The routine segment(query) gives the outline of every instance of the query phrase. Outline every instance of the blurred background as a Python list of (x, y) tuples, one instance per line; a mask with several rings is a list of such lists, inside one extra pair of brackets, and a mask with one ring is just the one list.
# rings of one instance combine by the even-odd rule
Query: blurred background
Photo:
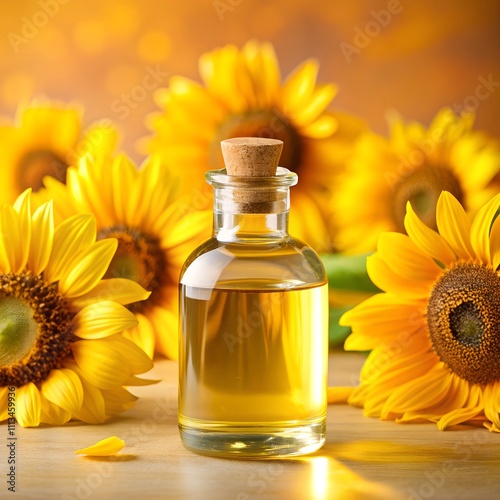
[(11, 120), (18, 105), (37, 97), (80, 103), (85, 110), (85, 123), (110, 117), (118, 124), (122, 137), (120, 148), (138, 160), (137, 140), (148, 134), (144, 118), (157, 108), (153, 98), (156, 88), (167, 87), (170, 75), (180, 74), (198, 80), (198, 59), (201, 54), (229, 43), (241, 46), (249, 39), (273, 42), (284, 77), (305, 58), (314, 57), (320, 62), (319, 82), (336, 82), (340, 91), (332, 103), (333, 109), (347, 111), (364, 119), (374, 132), (386, 133), (385, 114), (389, 108), (397, 108), (404, 117), (428, 123), (440, 107), (447, 105), (457, 110), (475, 110), (477, 114), (476, 128), (485, 130), (496, 137), (500, 137), (500, 2), (493, 0), (444, 0), (359, 0), (337, 1), (283, 0), (24, 0), (19, 2), (3, 2), (0, 20), (0, 116)]

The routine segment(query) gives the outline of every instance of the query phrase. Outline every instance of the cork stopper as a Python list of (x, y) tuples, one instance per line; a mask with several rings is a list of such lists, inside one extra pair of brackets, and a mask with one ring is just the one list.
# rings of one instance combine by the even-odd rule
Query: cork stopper
[(261, 177), (268, 177), (276, 175), (276, 171), (278, 163), (283, 147), (283, 142), (279, 140), (274, 139), (251, 137), (243, 137), (239, 138), (234, 138), (221, 141), (221, 146), (227, 173), (232, 176)]
[[(221, 141), (221, 146), (227, 174), (235, 179), (241, 178), (241, 181), (245, 183), (235, 187), (232, 196), (235, 211), (241, 213), (274, 213), (277, 209), (279, 201), (283, 196), (265, 179), (276, 176), (277, 168), (283, 145), (282, 141), (273, 139), (250, 137), (242, 137), (240, 138), (233, 138)], [(245, 178), (252, 181), (248, 184)]]

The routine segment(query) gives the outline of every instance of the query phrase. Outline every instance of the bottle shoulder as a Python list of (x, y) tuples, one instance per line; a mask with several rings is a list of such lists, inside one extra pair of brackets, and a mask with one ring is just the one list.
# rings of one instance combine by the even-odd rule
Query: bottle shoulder
[(180, 281), (182, 285), (213, 288), (226, 286), (244, 288), (251, 287), (258, 281), (261, 287), (265, 282), (269, 288), (315, 286), (326, 283), (326, 275), (322, 261), (313, 249), (301, 241), (292, 237), (287, 237), (275, 241), (229, 242), (222, 242), (214, 238), (208, 240), (192, 252), (186, 261), (181, 272)]

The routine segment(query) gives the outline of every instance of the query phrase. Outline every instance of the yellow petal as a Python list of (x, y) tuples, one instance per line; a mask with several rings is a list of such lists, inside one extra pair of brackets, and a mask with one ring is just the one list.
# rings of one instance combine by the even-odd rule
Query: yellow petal
[(4, 227), (2, 218), (0, 212), (0, 273), (6, 274), (11, 271), (10, 252), (10, 246), (9, 242), (7, 238), (8, 232), (7, 234), (8, 228)]
[(102, 440), (98, 442), (93, 445), (76, 451), (75, 454), (83, 454), (93, 456), (111, 456), (119, 452), (125, 446), (125, 442), (117, 437), (113, 436)]
[(406, 412), (401, 418), (396, 421), (400, 422), (408, 422), (423, 419), (438, 423), (437, 422), (445, 415), (459, 408), (463, 408), (469, 397), (469, 384), (458, 376), (452, 375), (449, 390), (445, 397), (437, 404), (430, 407), (413, 412)]
[(78, 341), (73, 343), (71, 347), (76, 362), (87, 380), (100, 389), (111, 389), (117, 386), (123, 386), (132, 374), (145, 372), (152, 368), (153, 364), (150, 358), (138, 347), (132, 342), (118, 335), (103, 339)]
[(309, 102), (305, 107), (301, 109), (292, 117), (294, 122), (300, 127), (309, 125), (317, 119), (326, 109), (336, 94), (338, 89), (332, 84), (327, 84), (329, 85), (318, 86), (314, 92)]
[(124, 305), (142, 301), (147, 299), (152, 293), (145, 290), (141, 285), (134, 281), (123, 278), (102, 279), (92, 290), (73, 299), (72, 302), (77, 308), (82, 308), (103, 300), (112, 300)]
[(380, 417), (386, 402), (397, 387), (424, 375), (436, 364), (436, 358), (428, 353), (429, 346), (422, 343), (423, 347), (418, 345), (409, 345), (400, 352), (399, 345), (385, 346), (385, 351), (381, 357), (382, 348), (373, 352), (373, 361), (370, 354), (370, 364), (365, 363), (361, 375), (361, 379), (367, 388), (364, 404), (364, 414), (371, 417)]
[(110, 343), (117, 354), (126, 362), (131, 374), (145, 373), (146, 372), (153, 368), (153, 363), (149, 356), (144, 351), (131, 341), (121, 335), (115, 335), (104, 340)]
[(474, 259), (475, 255), (470, 240), (470, 232), (471, 224), (463, 208), (455, 197), (448, 192), (443, 191), (438, 200), (436, 212), (436, 220), (439, 233), (443, 236), (454, 252), (458, 257), (467, 260)]
[(332, 404), (347, 403), (348, 398), (354, 392), (354, 387), (343, 387), (338, 386), (334, 387), (327, 387), (327, 400), (328, 404)]
[[(213, 217), (208, 210), (203, 210), (198, 212), (194, 212), (184, 215), (180, 220), (175, 220), (175, 224), (172, 224), (173, 220), (171, 218), (171, 230), (167, 232), (162, 243), (166, 246), (170, 248), (178, 246), (197, 238), (200, 239), (200, 228), (206, 228), (209, 222), (211, 217)], [(173, 211), (177, 207), (181, 208), (181, 204), (173, 204), (172, 207)], [(163, 224), (168, 224), (168, 219), (167, 218)]]
[(104, 120), (101, 122), (94, 122), (87, 128), (75, 150), (81, 154), (84, 151), (94, 156), (100, 155), (103, 156), (111, 155), (116, 148), (118, 139), (118, 134), (116, 129), (113, 125), (105, 123)]
[(305, 105), (311, 96), (315, 87), (319, 67), (316, 61), (312, 60), (307, 60), (292, 72), (287, 79), (283, 90), (284, 104), (284, 113), (293, 115)]
[(0, 235), (2, 250), (2, 260), (4, 260), (4, 269), (8, 272), (18, 272), (21, 270), (20, 266), (22, 262), (22, 256), (24, 255), (22, 239), (25, 237), (20, 233), (19, 220), (19, 216), (12, 206), (8, 205), (3, 205), (0, 214), (1, 219), (0, 220), (2, 230)]
[(32, 218), (32, 237), (28, 262), (29, 267), (36, 276), (45, 269), (50, 258), (53, 243), (54, 233), (53, 205), (52, 200), (38, 207)]
[[(161, 92), (166, 89), (160, 89), (155, 95), (155, 99), (160, 107), (165, 108), (170, 99), (169, 107), (176, 104), (182, 107), (187, 113), (197, 113), (197, 110), (204, 109), (204, 116), (199, 118), (211, 124), (219, 123), (224, 120), (223, 108), (216, 98), (201, 85), (197, 82), (181, 76), (174, 75), (169, 82), (168, 92)], [(173, 95), (173, 99), (169, 98)]]
[(499, 427), (495, 424), (488, 422), (484, 422), (483, 425), (491, 432), (493, 432), (500, 433), (500, 427)]
[(1, 422), (8, 419), (9, 418), (8, 411), (8, 393), (10, 392), (8, 386), (3, 386), (5, 387), (0, 387), (0, 422)]
[(260, 44), (249, 42), (243, 47), (248, 56), (248, 52), (253, 52), (253, 60), (247, 57), (249, 67), (252, 67), (253, 82), (261, 82), (258, 93), (262, 100), (260, 103), (261, 106), (266, 107), (272, 106), (277, 99), (280, 91), (280, 84), (281, 78), (279, 64), (272, 43), (262, 43)]
[(30, 206), (31, 208), (30, 199), (32, 189), (28, 188), (20, 194), (13, 204), (13, 207), (16, 213), (21, 214), (28, 216), (30, 213)]
[(235, 74), (239, 73), (246, 70), (242, 56), (236, 46), (232, 45), (227, 45), (222, 49), (204, 54), (199, 58), (199, 73), (206, 86), (209, 91), (220, 99), (227, 106), (228, 111), (237, 112), (241, 111), (247, 107), (246, 96), (240, 92)]
[(55, 404), (49, 401), (40, 393), (41, 401), (41, 423), (44, 423), (52, 425), (62, 425), (68, 422), (71, 418), (71, 413)]
[(492, 264), (490, 249), (490, 233), (491, 225), (496, 213), (500, 208), (500, 193), (494, 197), (479, 210), (474, 219), (471, 228), (471, 243), (475, 253), (482, 263)]
[(314, 139), (323, 139), (331, 136), (337, 130), (338, 126), (338, 121), (330, 114), (326, 113), (312, 123), (306, 126), (301, 129), (301, 135)]
[[(383, 384), (388, 383), (394, 386), (394, 381), (398, 381), (397, 385), (402, 385), (402, 383), (415, 378), (419, 375), (426, 373), (428, 369), (436, 364), (436, 358), (430, 352), (430, 342), (426, 337), (420, 333), (416, 335), (409, 335), (402, 331), (401, 336), (392, 342), (378, 346), (371, 351), (362, 368), (360, 374), (360, 380), (363, 382), (372, 382), (378, 384)], [(408, 375), (403, 374), (405, 365), (412, 368), (408, 370)]]
[(469, 397), (464, 408), (457, 408), (449, 412), (441, 417), (437, 424), (439, 430), (445, 430), (447, 426), (456, 425), (465, 422), (475, 417), (483, 411), (484, 406), (482, 402), (482, 390), (479, 386), (471, 385), (470, 388)]
[[(79, 213), (90, 212), (98, 216), (101, 227), (107, 227), (115, 223), (112, 213), (112, 207), (108, 200), (112, 197), (113, 187), (110, 182), (111, 178), (109, 175), (103, 175), (105, 169), (109, 168), (110, 158), (99, 156), (95, 157), (87, 155), (81, 159), (77, 170), (69, 169), (67, 176), (67, 183), (68, 187), (71, 191), (77, 209)], [(95, 188), (96, 185), (100, 187), (97, 191)]]
[(387, 400), (382, 411), (381, 418), (386, 419), (391, 414), (401, 414), (408, 412), (417, 411), (431, 406), (442, 401), (447, 392), (451, 383), (451, 378), (447, 369), (442, 366), (442, 364), (438, 364), (428, 373), (416, 379), (397, 387)]
[(471, 419), (476, 416), (482, 411), (482, 407), (480, 405), (479, 407), (463, 408), (459, 408), (452, 411), (441, 417), (437, 424), (440, 431), (444, 430), (448, 427), (453, 425), (457, 425), (465, 422)]
[(415, 244), (421, 251), (437, 260), (446, 266), (450, 266), (456, 259), (454, 254), (442, 236), (425, 225), (419, 218), (411, 206), (410, 202), (407, 203), (407, 212), (404, 221), (405, 228), (409, 236)]
[(408, 236), (398, 233), (387, 232), (380, 235), (377, 249), (380, 256), (395, 273), (409, 280), (419, 282), (428, 282), (430, 287), (441, 273), (441, 270), (435, 261), (419, 250)]
[(106, 337), (136, 326), (138, 322), (134, 314), (122, 305), (116, 302), (108, 300), (109, 301), (101, 301), (87, 306), (80, 310), (75, 317), (75, 321), (78, 326), (75, 333), (78, 337), (85, 339), (94, 339)]
[(19, 424), (23, 427), (36, 427), (40, 424), (41, 412), (41, 404), (40, 393), (38, 388), (31, 382), (23, 386), (16, 388), (16, 418)]
[(126, 364), (126, 360), (117, 355), (112, 344), (106, 342), (106, 338), (96, 340), (83, 340), (72, 343), (71, 347), (74, 358), (78, 366), (89, 382), (100, 389), (111, 389), (117, 386), (122, 386), (130, 374)]
[(41, 103), (33, 103), (19, 114), (20, 127), (33, 142), (35, 139), (37, 144), (50, 144), (50, 151), (57, 151), (60, 157), (64, 157), (66, 150), (76, 144), (79, 135), (81, 130), (81, 110), (74, 108), (69, 108), (51, 104)]
[[(139, 323), (137, 326), (123, 333), (124, 337), (130, 340), (137, 345), (152, 359), (155, 351), (156, 337), (154, 329), (149, 319), (145, 315), (138, 313), (136, 317)], [(168, 328), (168, 326), (164, 324), (161, 328)]]
[(104, 398), (100, 390), (87, 381), (83, 373), (73, 361), (68, 361), (64, 366), (75, 372), (79, 377), (82, 384), (84, 397), (81, 408), (76, 412), (74, 412), (74, 417), (84, 422), (92, 424), (99, 424), (105, 422), (105, 403)]
[(155, 309), (154, 314), (150, 319), (153, 324), (153, 331), (157, 331), (156, 338), (156, 350), (172, 360), (177, 360), (178, 356), (178, 322), (177, 315), (172, 311), (168, 309), (159, 307)]
[(401, 276), (393, 271), (379, 254), (375, 253), (367, 258), (367, 271), (370, 278), (375, 285), (381, 289), (394, 295), (409, 298), (428, 298), (429, 294), (429, 290), (426, 283), (422, 287), (422, 283), (416, 282)]
[(64, 368), (53, 370), (42, 384), (41, 391), (44, 397), (49, 401), (55, 404), (73, 414), (79, 411), (82, 405), (83, 399), (83, 387), (80, 379), (76, 373), (69, 369)]
[(153, 385), (158, 383), (161, 381), (158, 379), (142, 379), (138, 377), (134, 376), (130, 376), (125, 382), (124, 385), (127, 386), (144, 386)]
[[(87, 167), (88, 162), (95, 160), (87, 155), (85, 155), (79, 159), (77, 168), (73, 167), (68, 168), (66, 174), (66, 183), (67, 187), (71, 192), (72, 202), (76, 210), (81, 213), (86, 212), (92, 213), (94, 208), (92, 204), (91, 194), (82, 188), (81, 180), (88, 176)], [(100, 184), (95, 178), (94, 180), (95, 184)]]
[(75, 209), (73, 205), (73, 201), (71, 197), (71, 193), (65, 184), (50, 176), (44, 176), (43, 181), (45, 188), (40, 189), (35, 195), (35, 199), (42, 200), (46, 202), (50, 200), (56, 200), (55, 213), (55, 221), (60, 222), (75, 215)]
[(494, 270), (498, 270), (500, 267), (500, 216), (497, 216), (496, 220), (495, 220), (491, 229), (490, 238), (490, 250), (491, 262)]
[(67, 274), (71, 268), (71, 264), (73, 260), (82, 250), (87, 248), (95, 242), (96, 236), (96, 224), (94, 216), (89, 214), (77, 214), (65, 220), (55, 228), (52, 251), (48, 264), (44, 272), (45, 278), (48, 282), (53, 282), (58, 281), (63, 274)]
[(27, 189), (18, 197), (13, 206), (18, 215), (19, 235), (21, 239), (19, 242), (19, 254), (17, 257), (17, 261), (16, 266), (11, 269), (15, 272), (22, 271), (26, 266), (29, 256), (31, 241), (31, 207), (30, 198), (32, 189)]
[(115, 387), (110, 390), (101, 390), (105, 403), (105, 413), (109, 416), (113, 416), (123, 412), (129, 409), (134, 405), (138, 398), (125, 389), (121, 387)]
[[(352, 327), (353, 334), (348, 337), (344, 346), (346, 350), (367, 350), (372, 349), (382, 342), (394, 340), (404, 334), (408, 335), (422, 328), (424, 321), (424, 313), (420, 311), (416, 304), (390, 294), (376, 294), (345, 313), (339, 320), (340, 325)], [(360, 332), (368, 343), (360, 345), (355, 339)]]
[(487, 385), (484, 390), (484, 410), (485, 414), (489, 421), (491, 421), (493, 425), (500, 429), (500, 381), (498, 381)]
[(97, 285), (99, 281), (105, 274), (117, 249), (118, 243), (116, 239), (109, 238), (98, 241), (89, 248), (80, 252), (78, 261), (69, 272), (62, 275), (59, 282), (59, 292), (66, 297), (75, 297), (88, 292)]
[(113, 162), (111, 169), (112, 184), (116, 186), (122, 186), (121, 189), (114, 189), (112, 198), (114, 210), (116, 214), (117, 220), (124, 221), (126, 220), (126, 215), (129, 209), (131, 201), (129, 197), (128, 189), (123, 189), (126, 186), (133, 186), (138, 175), (138, 170), (130, 160), (124, 155), (119, 155)]

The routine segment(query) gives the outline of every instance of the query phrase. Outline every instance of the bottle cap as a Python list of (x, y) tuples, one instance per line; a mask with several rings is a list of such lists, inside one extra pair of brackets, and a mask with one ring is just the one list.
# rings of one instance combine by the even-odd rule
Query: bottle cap
[(268, 177), (276, 175), (276, 171), (278, 163), (283, 147), (283, 142), (279, 140), (275, 139), (251, 137), (240, 137), (228, 139), (221, 141), (221, 146), (227, 173), (232, 176), (261, 177)]

